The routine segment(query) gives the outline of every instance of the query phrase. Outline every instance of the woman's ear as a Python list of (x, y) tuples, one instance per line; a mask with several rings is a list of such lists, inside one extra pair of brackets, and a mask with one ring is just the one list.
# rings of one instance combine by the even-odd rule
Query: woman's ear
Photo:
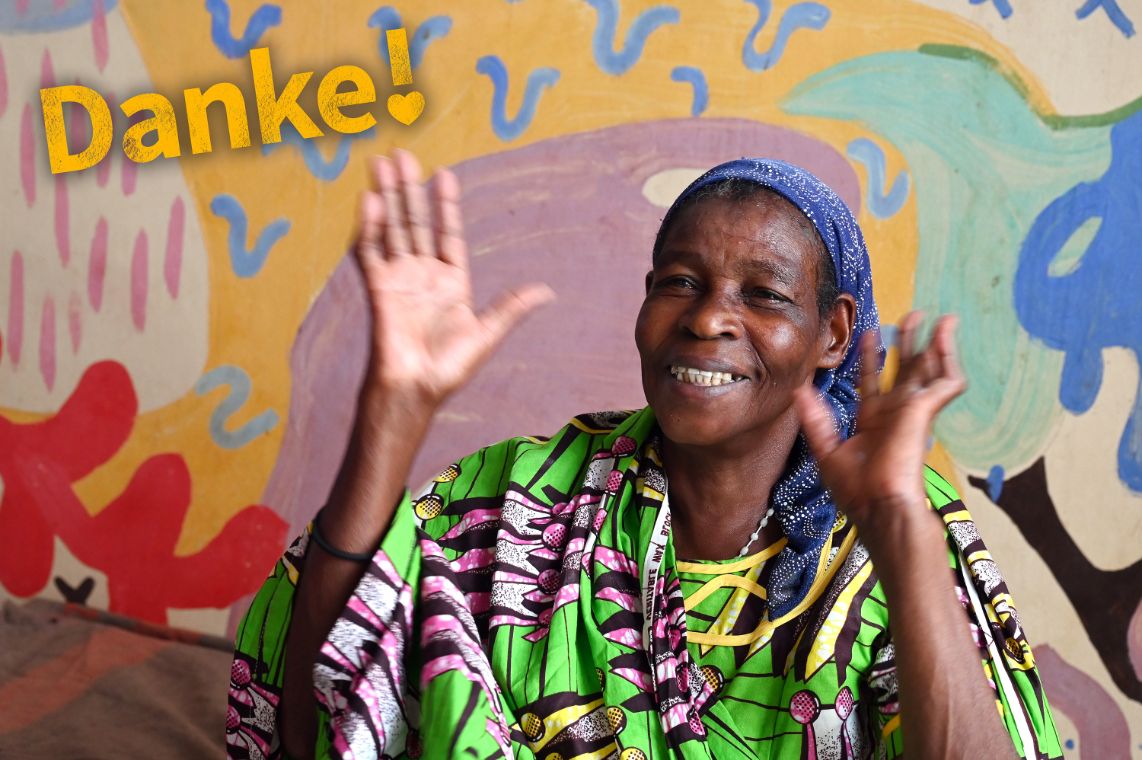
[(834, 369), (842, 363), (853, 337), (856, 307), (854, 297), (848, 293), (841, 293), (836, 298), (822, 325), (821, 360), (817, 368), (824, 369)]
[(648, 271), (645, 277), (645, 291), (648, 296), (653, 280), (653, 270)]

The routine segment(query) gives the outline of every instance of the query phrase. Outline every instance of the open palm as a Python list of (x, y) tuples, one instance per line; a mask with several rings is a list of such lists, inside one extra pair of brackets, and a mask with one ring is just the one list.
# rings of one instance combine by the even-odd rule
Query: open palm
[(462, 230), (459, 183), (451, 171), (441, 170), (428, 186), (421, 183), (420, 167), (411, 154), (398, 151), (393, 159), (379, 157), (372, 163), (373, 189), (364, 194), (356, 253), (367, 284), (373, 319), (372, 354), (366, 384), (380, 391), (399, 394), (435, 407), (470, 378), (522, 316), (536, 306), (554, 297), (551, 289), (535, 283), (503, 294), (481, 313), (473, 309), (467, 247)]
[(967, 387), (955, 357), (954, 343), (955, 319), (949, 316), (939, 319), (929, 344), (921, 350), (915, 349), (916, 334), (922, 315), (915, 311), (904, 318), (899, 329), (900, 368), (891, 389), (881, 390), (876, 369), (876, 336), (866, 332), (861, 341), (862, 362), (861, 399), (855, 434), (843, 442), (835, 432), (831, 412), (810, 388), (799, 389), (796, 402), (804, 434), (820, 466), (824, 483), (832, 492), (837, 505), (859, 525), (892, 518), (891, 510), (923, 502), (923, 466), (930, 432), (936, 415)]

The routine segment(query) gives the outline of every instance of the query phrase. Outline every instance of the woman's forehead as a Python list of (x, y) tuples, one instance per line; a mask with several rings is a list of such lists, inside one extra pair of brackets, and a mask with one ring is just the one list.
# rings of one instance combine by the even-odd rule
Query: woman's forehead
[(745, 199), (734, 200), (712, 197), (696, 200), (682, 209), (669, 228), (663, 242), (662, 254), (671, 248), (689, 247), (700, 240), (718, 240), (747, 251), (756, 248), (767, 249), (772, 248), (787, 254), (781, 258), (800, 259), (806, 256), (812, 257), (822, 245), (814, 227), (798, 208), (781, 197), (769, 192)]

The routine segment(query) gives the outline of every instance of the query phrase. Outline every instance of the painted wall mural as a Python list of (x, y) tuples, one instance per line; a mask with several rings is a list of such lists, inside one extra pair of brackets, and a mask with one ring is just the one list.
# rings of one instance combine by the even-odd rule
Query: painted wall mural
[[(400, 146), (415, 151), (429, 167), (451, 165), (463, 182), (477, 298), (532, 279), (549, 282), (560, 298), (526, 322), (478, 377), (443, 408), (413, 474), (418, 482), (456, 456), (513, 433), (548, 433), (576, 412), (643, 404), (632, 333), (655, 228), (674, 194), (705, 167), (733, 156), (762, 153), (804, 164), (834, 186), (858, 214), (870, 245), (882, 318), (894, 322), (912, 307), (961, 315), (960, 351), (972, 388), (939, 420), (931, 461), (959, 487), (1019, 601), (1068, 754), (1082, 758), (1142, 757), (1142, 304), (1142, 90), (1139, 0), (1062, 0), (1034, 8), (1007, 0), (503, 0), (315, 3), (226, 0), (158, 4), (141, 0), (14, 0), (0, 5), (0, 182), (5, 199), (0, 239), (0, 596), (56, 598), (217, 634), (229, 632), (280, 550), (325, 500), (346, 444), (365, 360), (368, 319), (361, 279), (346, 252), (365, 156)], [(84, 83), (116, 104), (139, 92), (159, 92), (180, 103), (182, 89), (231, 80), (250, 93), (250, 50), (268, 46), (278, 77), (353, 63), (373, 75), (381, 102), (392, 93), (387, 31), (406, 28), (410, 69), (427, 107), (411, 127), (386, 117), (365, 133), (305, 139), (286, 122), (281, 143), (136, 165), (115, 148), (95, 168), (74, 174), (50, 174), (37, 90), (55, 84)], [(67, 112), (70, 144), (83, 145), (91, 132), (77, 106)], [(216, 144), (224, 140), (225, 120), (210, 118)], [(298, 101), (315, 114), (315, 83)]]

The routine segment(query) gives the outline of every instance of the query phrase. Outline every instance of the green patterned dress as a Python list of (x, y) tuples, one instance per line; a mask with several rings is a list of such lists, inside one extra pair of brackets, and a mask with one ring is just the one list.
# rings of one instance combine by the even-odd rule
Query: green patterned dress
[[(321, 650), (314, 674), (320, 728), (317, 752), (319, 757), (516, 757), (549, 760), (696, 758), (894, 758), (903, 752), (889, 614), (882, 587), (852, 524), (840, 513), (822, 549), (810, 591), (789, 613), (770, 621), (765, 600), (768, 573), (785, 539), (750, 557), (720, 562), (685, 562), (673, 556), (666, 481), (657, 450), (654, 414), (648, 410), (578, 416), (551, 439), (514, 438), (481, 450), (444, 470), (419, 498), (406, 500)], [(963, 505), (946, 482), (928, 470), (927, 497), (948, 528), (949, 566), (980, 649), (981, 662), (1016, 749), (1026, 758), (1062, 757), (1055, 727), (1011, 598)], [(303, 534), (280, 560), (240, 626), (232, 671), (227, 733), (230, 758), (281, 757), (273, 731), (282, 683), (285, 633), (308, 542)]]

